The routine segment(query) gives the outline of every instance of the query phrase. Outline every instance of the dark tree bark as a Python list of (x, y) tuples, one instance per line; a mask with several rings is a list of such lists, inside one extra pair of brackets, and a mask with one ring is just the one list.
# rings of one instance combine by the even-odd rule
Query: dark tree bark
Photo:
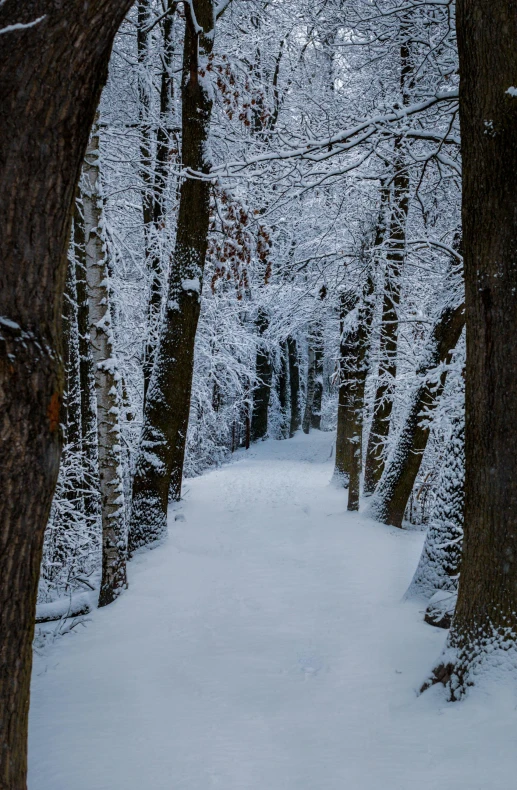
[[(272, 367), (269, 353), (266, 347), (259, 341), (256, 358), (256, 374), (257, 382), (253, 394), (253, 406), (251, 424), (251, 440), (256, 441), (267, 437), (268, 429), (268, 415), (272, 375)], [(269, 323), (267, 315), (261, 310), (257, 319), (257, 329), (261, 337), (267, 329)]]
[(290, 388), (290, 404), (291, 412), (289, 436), (292, 438), (300, 427), (301, 423), (301, 414), (299, 398), (300, 386), (300, 380), (298, 352), (296, 340), (290, 336), (287, 341), (288, 349), (289, 378)]
[(308, 357), (307, 378), (306, 395), (306, 399), (302, 425), (302, 429), (305, 434), (309, 434), (311, 427), (316, 379), (315, 360), (315, 349), (309, 340)]
[(447, 684), (450, 699), (459, 699), (484, 671), (489, 672), (496, 665), (514, 668), (517, 637), (517, 368), (514, 343), (517, 336), (517, 89), (517, 6), (514, 0), (459, 0), (457, 4), (457, 29), (460, 69), (460, 116), (462, 135), (463, 183), (462, 221), (465, 265), (467, 342), (465, 450), (466, 454), (464, 550), (456, 611), (443, 661), (436, 669), (431, 681)]
[(311, 427), (320, 431), (321, 425), (321, 415), (323, 391), (323, 341), (321, 333), (321, 327), (318, 327), (318, 334), (316, 340), (314, 355), (314, 394), (311, 413)]
[(445, 384), (447, 371), (443, 372), (438, 385), (430, 383), (427, 379), (427, 375), (430, 370), (447, 361), (457, 344), (465, 323), (465, 315), (464, 304), (455, 307), (448, 305), (442, 312), (432, 331), (423, 360), (417, 373), (423, 379), (412, 394), (403, 426), (399, 434), (374, 497), (371, 507), (371, 514), (380, 521), (401, 528), (407, 504), (420, 467), (424, 451), (426, 447), (430, 429), (429, 421), (422, 423), (422, 414), (424, 410), (428, 413), (434, 409)]
[(0, 787), (4, 790), (23, 790), (26, 786), (26, 747), (31, 655), (38, 578), (44, 530), (57, 477), (61, 447), (60, 408), (63, 386), (61, 320), (72, 206), (89, 133), (107, 70), (113, 38), (132, 0), (25, 0), (8, 0), (0, 6), (0, 31), (15, 25), (31, 25), (1, 34), (0, 85), (0, 194), (11, 197), (0, 201), (0, 455), (0, 580)]
[(277, 391), (281, 413), (280, 438), (284, 439), (289, 437), (289, 389), (288, 350), (287, 341), (283, 341), (280, 345), (279, 350), (279, 369), (277, 375)]
[(351, 373), (355, 348), (351, 340), (351, 334), (346, 325), (346, 320), (357, 304), (358, 298), (354, 289), (342, 292), (340, 299), (340, 337), (338, 405), (334, 479), (346, 488), (349, 484), (350, 466), (350, 439), (354, 405), (351, 387)]
[[(183, 469), (184, 439), (188, 425), (194, 360), (194, 344), (200, 310), (201, 291), (207, 246), (210, 211), (210, 186), (209, 181), (186, 176), (181, 183), (175, 252), (172, 257), (166, 308), (145, 405), (142, 433), (133, 486), (133, 498), (129, 544), (132, 551), (162, 537), (166, 530), (167, 509), (171, 476), (175, 475), (180, 489)], [(204, 67), (213, 45), (214, 13), (212, 0), (193, 0), (194, 20), (186, 5), (186, 21), (182, 97), (182, 163), (184, 170), (207, 173), (210, 169), (207, 146), (212, 106), (211, 94), (205, 82)]]
[(188, 412), (184, 416), (184, 422), (179, 428), (176, 441), (172, 449), (171, 462), (171, 474), (169, 492), (169, 502), (177, 502), (181, 500), (182, 481), (187, 439), (188, 423)]

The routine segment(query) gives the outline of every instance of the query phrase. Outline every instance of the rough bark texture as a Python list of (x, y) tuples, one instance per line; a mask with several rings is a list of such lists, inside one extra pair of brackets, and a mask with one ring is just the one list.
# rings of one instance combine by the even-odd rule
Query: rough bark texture
[[(256, 374), (257, 382), (253, 394), (253, 407), (251, 425), (251, 440), (255, 441), (266, 438), (268, 434), (268, 414), (270, 397), (272, 374), (272, 367), (270, 357), (267, 348), (259, 342), (256, 358)], [(257, 319), (257, 329), (261, 337), (267, 329), (269, 323), (267, 315), (261, 310)]]
[[(184, 451), (180, 447), (188, 425), (194, 358), (194, 344), (199, 316), (202, 282), (207, 247), (210, 210), (209, 200), (210, 186), (208, 181), (186, 176), (181, 183), (175, 250), (171, 262), (168, 292), (161, 332), (145, 405), (142, 433), (134, 480), (130, 536), (130, 551), (161, 538), (165, 532), (171, 475), (175, 475), (181, 487)], [(213, 46), (214, 16), (212, 0), (193, 0), (194, 20), (187, 5), (182, 96), (182, 166), (186, 170), (208, 173), (210, 168), (207, 145), (212, 107), (212, 99), (205, 81), (208, 77), (199, 75)]]
[(0, 527), (0, 787), (4, 790), (23, 790), (26, 786), (26, 745), (32, 637), (43, 534), (57, 477), (61, 442), (59, 411), (63, 385), (61, 354), (61, 317), (72, 204), (91, 125), (106, 73), (113, 37), (132, 0), (24, 0), (8, 0), (0, 6), (0, 30), (12, 25), (38, 23), (1, 34), (0, 83), (0, 193), (11, 198), (0, 200), (0, 458)]
[(296, 340), (290, 336), (287, 341), (288, 349), (289, 378), (290, 388), (290, 405), (291, 413), (289, 435), (292, 438), (301, 425), (301, 414), (299, 398), (300, 386), (300, 379), (298, 355)]
[(97, 437), (102, 527), (102, 573), (99, 606), (110, 604), (127, 586), (126, 566), (127, 548), (121, 449), (120, 420), (119, 375), (114, 357), (106, 253), (102, 236), (102, 201), (100, 193), (98, 156), (99, 148), (98, 131), (95, 127), (85, 158), (83, 188), (86, 276), (89, 311), (90, 340), (94, 372), (97, 412)]
[(462, 223), (465, 265), (467, 342), (465, 450), (466, 454), (464, 550), (456, 611), (446, 652), (431, 681), (447, 684), (451, 699), (457, 699), (486, 671), (517, 668), (517, 440), (517, 368), (514, 343), (517, 336), (517, 67), (517, 3), (513, 0), (459, 0), (457, 7), (457, 30), (460, 65), (460, 115), (462, 134), (463, 183)]
[(404, 423), (396, 441), (371, 505), (371, 514), (378, 520), (397, 527), (401, 527), (408, 501), (421, 464), (423, 454), (426, 447), (430, 429), (429, 421), (422, 422), (422, 415), (424, 411), (428, 413), (434, 409), (445, 384), (447, 373), (446, 369), (442, 374), (438, 384), (428, 381), (427, 373), (448, 360), (460, 337), (465, 321), (464, 304), (455, 307), (451, 306), (445, 307), (434, 327), (428, 342), (426, 352), (417, 374), (423, 378), (411, 396)]

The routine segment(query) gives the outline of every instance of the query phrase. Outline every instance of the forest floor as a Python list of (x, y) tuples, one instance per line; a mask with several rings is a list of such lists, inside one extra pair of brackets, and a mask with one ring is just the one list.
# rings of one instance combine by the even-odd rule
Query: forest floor
[(419, 696), (415, 693), (441, 651), (446, 633), (423, 623), (422, 604), (401, 602), (420, 554), (424, 533), (395, 530), (346, 511), (346, 493), (331, 485), (333, 434), (316, 432), (284, 442), (268, 441), (236, 454), (234, 463), (187, 482), (184, 501), (171, 513), (169, 538), (164, 545), (135, 557), (130, 566), (130, 588), (114, 605), (95, 612), (88, 623), (52, 643), (35, 661), (31, 707), (29, 790), (416, 790), (512, 790), (517, 777), (517, 700), (505, 692), (473, 694), (461, 703), (447, 703), (440, 687)]

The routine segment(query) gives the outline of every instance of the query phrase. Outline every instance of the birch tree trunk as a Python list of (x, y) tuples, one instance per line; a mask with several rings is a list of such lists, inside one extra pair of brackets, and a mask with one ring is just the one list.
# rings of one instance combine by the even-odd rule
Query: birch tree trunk
[(517, 370), (515, 344), (517, 333), (517, 91), (517, 12), (515, 3), (502, 0), (457, 1), (457, 29), (460, 69), (460, 116), (462, 135), (463, 185), (462, 215), (466, 290), (467, 357), (466, 361), (465, 496), (465, 534), (458, 600), (446, 650), (429, 683), (441, 681), (447, 686), (450, 699), (457, 699), (484, 676), (507, 669), (515, 677), (517, 661)]
[(84, 477), (83, 481), (85, 514), (92, 517), (99, 512), (97, 432), (95, 402), (96, 402), (90, 339), (88, 298), (86, 278), (86, 260), (85, 237), (82, 195), (79, 188), (74, 208), (73, 234), (74, 244), (77, 302), (77, 319), (78, 331), (81, 433)]
[(98, 453), (102, 527), (102, 573), (99, 606), (110, 604), (127, 586), (126, 568), (127, 542), (125, 518), (120, 429), (119, 375), (114, 357), (106, 256), (102, 234), (102, 207), (100, 191), (98, 154), (99, 150), (98, 129), (94, 128), (85, 159), (83, 197), (85, 240), (86, 277), (88, 297), (90, 337), (96, 389)]
[(0, 63), (0, 194), (11, 197), (0, 201), (0, 453), (0, 658), (0, 789), (25, 790), (27, 727), (34, 619), (43, 536), (58, 473), (61, 439), (59, 411), (63, 385), (61, 357), (61, 316), (73, 200), (89, 133), (107, 69), (113, 38), (132, 0), (84, 0), (21, 2), (10, 0), (0, 5), (1, 54)]
[(76, 452), (80, 452), (82, 443), (81, 428), (81, 409), (79, 363), (77, 292), (75, 272), (75, 261), (71, 257), (68, 264), (63, 307), (63, 361), (65, 376), (63, 404), (62, 422), (65, 427), (65, 442)]
[[(184, 439), (188, 426), (194, 358), (194, 344), (200, 309), (201, 292), (207, 246), (210, 214), (210, 186), (208, 181), (187, 176), (181, 182), (175, 251), (172, 257), (167, 299), (159, 342), (145, 404), (142, 433), (134, 478), (130, 536), (130, 551), (161, 538), (166, 531), (170, 481), (173, 474), (181, 489), (184, 452)], [(193, 0), (193, 13), (187, 4), (183, 67), (182, 108), (182, 163), (184, 171), (209, 173), (210, 168), (208, 141), (212, 108), (212, 97), (206, 69), (208, 56), (212, 50), (215, 24), (212, 0)]]

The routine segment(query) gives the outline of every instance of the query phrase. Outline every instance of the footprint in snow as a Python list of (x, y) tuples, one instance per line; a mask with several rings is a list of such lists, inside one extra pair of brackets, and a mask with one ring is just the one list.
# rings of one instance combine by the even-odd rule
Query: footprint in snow
[(304, 675), (306, 679), (310, 677), (315, 677), (326, 667), (321, 657), (316, 654), (310, 653), (298, 655), (298, 664), (301, 671)]

